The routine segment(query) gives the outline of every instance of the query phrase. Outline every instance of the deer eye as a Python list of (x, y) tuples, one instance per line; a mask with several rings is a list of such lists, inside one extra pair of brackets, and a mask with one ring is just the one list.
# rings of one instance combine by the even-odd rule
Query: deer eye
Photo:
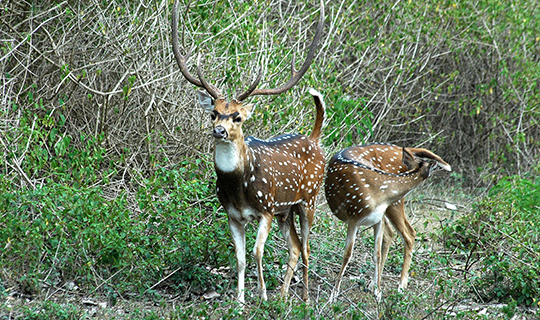
[(238, 117), (233, 118), (233, 122), (238, 123), (239, 123), (243, 120), (242, 119), (239, 115)]
[(210, 116), (210, 117), (213, 122), (216, 118), (216, 114), (215, 113), (211, 113)]

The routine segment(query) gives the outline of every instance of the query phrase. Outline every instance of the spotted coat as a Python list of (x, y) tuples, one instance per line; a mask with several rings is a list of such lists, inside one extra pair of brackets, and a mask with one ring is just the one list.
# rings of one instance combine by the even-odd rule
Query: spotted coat
[(348, 221), (351, 216), (363, 215), (364, 209), (367, 214), (365, 218), (366, 223), (361, 225), (370, 226), (379, 221), (383, 216), (371, 217), (369, 209), (381, 204), (381, 199), (387, 207), (400, 200), (429, 176), (431, 166), (437, 163), (420, 162), (420, 164), (411, 171), (403, 161), (403, 148), (394, 145), (377, 143), (368, 145), (351, 147), (340, 151), (329, 162), (325, 184), (325, 192), (330, 208), (337, 217), (343, 221)]
[(340, 282), (351, 257), (357, 230), (359, 226), (373, 227), (375, 236), (374, 256), (375, 268), (372, 281), (370, 286), (379, 301), (382, 295), (380, 288), (382, 270), (387, 256), (389, 246), (393, 237), (393, 232), (389, 226), (388, 221), (394, 226), (404, 241), (404, 258), (399, 288), (404, 289), (407, 285), (408, 275), (416, 233), (405, 216), (402, 197), (421, 184), (438, 167), (450, 171), (450, 166), (439, 157), (428, 150), (416, 148), (404, 148), (389, 144), (375, 143), (370, 145), (356, 146), (342, 150), (333, 156), (328, 165), (325, 183), (325, 193), (328, 204), (335, 216), (348, 224), (345, 250), (342, 267), (330, 299), (334, 299), (339, 292)]
[[(245, 138), (246, 150), (246, 160), (242, 169), (231, 172), (224, 172), (216, 168), (218, 193), (219, 200), (225, 208), (232, 206), (240, 212), (244, 210), (243, 205), (249, 204), (253, 212), (258, 213), (267, 212), (276, 215), (284, 215), (281, 219), (286, 219), (291, 206), (301, 203), (307, 210), (314, 210), (315, 200), (323, 180), (325, 163), (323, 152), (317, 141), (314, 141), (303, 135), (288, 134), (280, 136), (267, 140), (263, 140), (252, 137)], [(238, 216), (238, 220), (246, 222), (258, 218), (257, 216)]]

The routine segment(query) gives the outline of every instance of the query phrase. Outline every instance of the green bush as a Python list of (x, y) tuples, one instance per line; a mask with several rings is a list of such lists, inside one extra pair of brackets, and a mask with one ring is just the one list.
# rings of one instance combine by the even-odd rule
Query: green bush
[(55, 284), (74, 279), (88, 285), (95, 285), (94, 278), (97, 274), (102, 280), (115, 276), (111, 283), (120, 284), (128, 278), (140, 290), (146, 288), (174, 270), (179, 269), (173, 278), (180, 284), (191, 283), (196, 289), (208, 281), (209, 273), (204, 266), (217, 266), (229, 263), (228, 242), (221, 239), (228, 239), (226, 221), (217, 210), (217, 203), (209, 184), (198, 179), (186, 180), (182, 177), (183, 168), (168, 170), (160, 169), (140, 188), (138, 197), (140, 210), (133, 210), (122, 193), (109, 200), (100, 187), (68, 187), (62, 184), (52, 182), (35, 190), (9, 190), (9, 183), (1, 183), (0, 210), (5, 213), (0, 218), (0, 244), (4, 249), (0, 255), (2, 264), (20, 272), (21, 276), (28, 272), (32, 277)]
[[(161, 291), (186, 293), (186, 301), (212, 286), (229, 299), (229, 281), (211, 273), (214, 267), (235, 265), (225, 214), (219, 207), (214, 191), (208, 116), (197, 106), (195, 88), (182, 77), (171, 52), (170, 1), (142, 5), (128, 1), (60, 2), (43, 0), (32, 3), (9, 1), (3, 6), (0, 24), (2, 33), (0, 65), (2, 72), (0, 190), (0, 297), (28, 296), (75, 281), (85, 294), (107, 294), (113, 304), (117, 297), (145, 293), (144, 297), (158, 298)], [(534, 0), (504, 1), (481, 0), (474, 2), (440, 1), (326, 1), (325, 28), (315, 60), (297, 86), (283, 95), (248, 99), (257, 104), (252, 119), (245, 124), (245, 134), (265, 138), (287, 132), (309, 133), (313, 127), (314, 106), (304, 87), (315, 87), (325, 96), (327, 111), (322, 142), (329, 156), (337, 149), (374, 140), (429, 148), (460, 169), (452, 177), (464, 187), (489, 184), (502, 175), (538, 169), (540, 134), (538, 123), (539, 88), (540, 8)], [(471, 214), (444, 228), (445, 245), (451, 249), (450, 254), (431, 253), (428, 260), (417, 259), (412, 268), (424, 268), (435, 284), (426, 296), (404, 297), (388, 292), (383, 318), (413, 317), (429, 307), (434, 313), (478, 293), (483, 300), (509, 301), (504, 313), (511, 315), (517, 308), (538, 303), (538, 180), (514, 178), (502, 180)], [(265, 69), (260, 88), (274, 88), (288, 81), (293, 54), (299, 69), (313, 35), (319, 12), (318, 1), (227, 2), (219, 1), (180, 1), (181, 45), (184, 50), (194, 45), (188, 68), (195, 74), (197, 53), (202, 53), (201, 67), (207, 79), (231, 98), (250, 85), (259, 67)], [(330, 310), (321, 306), (342, 257), (335, 254), (335, 238), (343, 246), (343, 236), (333, 238), (328, 231), (334, 227), (323, 206), (313, 228), (312, 248), (310, 277), (319, 300), (310, 306), (265, 302), (253, 313), (255, 318), (275, 317), (284, 311), (297, 318), (362, 318), (362, 309), (372, 305), (345, 303)], [(286, 256), (281, 240), (269, 237), (265, 254), (265, 277), (270, 291), (278, 286)], [(211, 316), (229, 306), (217, 305), (178, 312), (178, 318)], [(50, 304), (39, 317), (52, 318), (62, 310)], [(249, 253), (257, 229), (251, 223), (246, 238)], [(401, 264), (397, 254), (390, 257), (387, 265), (399, 271)], [(370, 259), (357, 270), (362, 274), (373, 270)], [(234, 301), (227, 314), (216, 317), (237, 318)], [(140, 311), (138, 317), (157, 318), (157, 314)], [(447, 300), (443, 307), (429, 294)], [(251, 298), (248, 309), (260, 301)]]
[(339, 149), (359, 144), (365, 144), (371, 141), (373, 133), (373, 115), (366, 107), (366, 102), (362, 99), (358, 100), (344, 99), (341, 92), (333, 97), (328, 97), (329, 103), (332, 107), (327, 109), (327, 115), (328, 119), (338, 125), (328, 126), (324, 128), (325, 132), (324, 145), (335, 147)]
[[(86, 142), (83, 148), (76, 148), (69, 142), (74, 139), (64, 129), (62, 116), (34, 113), (24, 110), (17, 133), (23, 134), (9, 143), (20, 146), (1, 159), (3, 167), (24, 156), (21, 168), (29, 180), (42, 175), (42, 184), (28, 185), (4, 171), (0, 175), (0, 234), (0, 267), (13, 272), (11, 277), (2, 281), (16, 281), (21, 292), (32, 295), (38, 293), (42, 286), (61, 286), (70, 281), (76, 281), (78, 285), (104, 289), (106, 293), (128, 290), (141, 293), (166, 277), (173, 288), (188, 286), (195, 290), (209, 287), (210, 271), (206, 267), (229, 265), (231, 251), (227, 246), (229, 242), (221, 239), (228, 239), (225, 214), (219, 210), (213, 183), (204, 179), (195, 169), (200, 163), (186, 162), (166, 168), (157, 165), (147, 178), (135, 170), (130, 170), (122, 176), (117, 174), (117, 167), (124, 162), (122, 157), (112, 160), (105, 160), (105, 150), (102, 146), (103, 139), (76, 137)], [(113, 185), (126, 186), (125, 175), (136, 181), (136, 192)], [(13, 188), (18, 181), (21, 187)]]
[(487, 197), (478, 203), (472, 212), (460, 218), (453, 224), (446, 227), (444, 231), (446, 238), (445, 244), (448, 249), (461, 251), (466, 257), (464, 264), (464, 277), (474, 284), (481, 298), (489, 300), (493, 299), (506, 302), (515, 300), (518, 304), (531, 305), (535, 304), (540, 299), (540, 242), (538, 236), (540, 232), (540, 180), (515, 177), (501, 179), (490, 191)]

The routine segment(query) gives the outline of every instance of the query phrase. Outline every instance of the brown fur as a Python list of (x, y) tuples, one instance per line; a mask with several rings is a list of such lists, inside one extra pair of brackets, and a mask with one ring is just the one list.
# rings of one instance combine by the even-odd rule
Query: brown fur
[(388, 249), (393, 237), (393, 232), (389, 226), (388, 221), (394, 226), (404, 241), (405, 252), (400, 284), (400, 290), (407, 287), (408, 275), (416, 233), (408, 221), (404, 212), (403, 197), (409, 192), (421, 184), (434, 170), (438, 166), (449, 170), (450, 166), (439, 157), (427, 150), (414, 148), (403, 148), (386, 144), (372, 144), (370, 145), (352, 147), (338, 152), (329, 162), (325, 184), (325, 192), (328, 203), (334, 215), (348, 224), (345, 252), (343, 262), (332, 297), (338, 294), (341, 280), (352, 254), (357, 229), (360, 225), (374, 228), (375, 238), (374, 260), (376, 268), (371, 286), (379, 300), (381, 296), (381, 274), (387, 257)]

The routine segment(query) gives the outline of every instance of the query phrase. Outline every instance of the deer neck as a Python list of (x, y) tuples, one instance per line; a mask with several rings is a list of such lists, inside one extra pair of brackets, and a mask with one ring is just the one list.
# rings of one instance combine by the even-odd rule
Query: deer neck
[(244, 170), (246, 155), (246, 145), (243, 138), (233, 140), (220, 141), (216, 141), (214, 155), (215, 169), (223, 173), (229, 174), (237, 172), (237, 173), (242, 174)]
[(247, 186), (247, 181), (245, 176), (248, 172), (249, 168), (254, 166), (250, 163), (250, 159), (247, 155), (248, 148), (242, 139), (239, 144), (232, 141), (216, 141), (214, 160), (217, 177), (217, 186), (218, 196), (222, 205), (229, 211), (232, 207), (243, 214), (247, 204), (245, 190)]
[[(414, 169), (397, 176), (397, 181), (394, 182), (401, 182), (399, 183), (394, 183), (395, 188), (389, 188), (393, 194), (397, 196), (396, 198), (401, 198), (405, 196), (418, 186), (423, 183), (423, 181), (427, 179), (429, 175), (429, 166), (423, 164), (419, 167)], [(381, 190), (388, 188), (384, 184), (380, 186)]]

